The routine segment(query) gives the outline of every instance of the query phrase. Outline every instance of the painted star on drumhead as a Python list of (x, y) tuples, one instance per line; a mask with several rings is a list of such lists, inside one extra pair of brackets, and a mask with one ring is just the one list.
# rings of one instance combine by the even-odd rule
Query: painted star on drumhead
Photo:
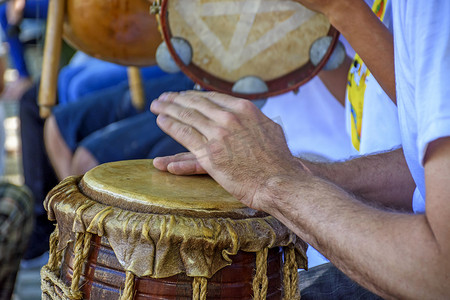
[[(240, 68), (244, 64), (268, 48), (276, 44), (288, 34), (298, 28), (316, 14), (297, 3), (292, 1), (254, 0), (229, 1), (205, 2), (201, 0), (192, 1), (176, 0), (172, 1), (176, 1), (175, 8), (185, 21), (193, 30), (204, 45), (209, 48), (215, 57), (219, 58), (224, 68), (230, 72)], [(239, 15), (239, 20), (236, 25), (230, 41), (228, 47), (225, 47), (219, 37), (209, 28), (207, 24), (202, 18), (207, 17), (219, 17), (229, 15)], [(257, 15), (265, 13), (274, 13), (275, 12), (292, 12), (292, 15), (287, 19), (277, 22), (255, 41), (248, 43), (249, 36), (253, 27)]]

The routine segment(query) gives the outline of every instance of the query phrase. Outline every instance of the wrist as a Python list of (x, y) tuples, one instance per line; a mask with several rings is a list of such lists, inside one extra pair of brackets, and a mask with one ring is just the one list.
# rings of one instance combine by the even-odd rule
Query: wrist
[(272, 215), (276, 215), (280, 212), (289, 209), (290, 204), (294, 203), (293, 199), (297, 198), (298, 188), (305, 185), (304, 184), (308, 179), (313, 177), (312, 173), (306, 165), (299, 161), (298, 162), (298, 166), (295, 171), (284, 174), (277, 174), (272, 176), (265, 181), (265, 183), (259, 191), (257, 198), (258, 203), (261, 203), (261, 209), (266, 212)]

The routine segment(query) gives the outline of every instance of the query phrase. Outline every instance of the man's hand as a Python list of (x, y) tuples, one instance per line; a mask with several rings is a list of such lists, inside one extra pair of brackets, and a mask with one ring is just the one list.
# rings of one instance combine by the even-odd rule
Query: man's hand
[(153, 163), (156, 168), (162, 171), (166, 171), (176, 175), (185, 175), (206, 174), (207, 172), (201, 166), (198, 162), (196, 156), (189, 152), (184, 153), (180, 153), (175, 155), (163, 157), (158, 157), (153, 160)]
[(158, 115), (157, 122), (161, 129), (173, 137), (190, 151), (192, 155), (184, 154), (178, 157), (160, 158), (156, 159), (154, 163), (157, 168), (177, 174), (200, 173), (205, 170), (220, 184), (228, 191), (245, 204), (259, 210), (266, 210), (273, 199), (264, 194), (265, 188), (273, 178), (288, 176), (295, 177), (304, 173), (303, 165), (292, 156), (287, 146), (281, 126), (275, 123), (265, 116), (254, 104), (249, 101), (211, 92), (188, 92), (184, 93), (166, 93), (152, 103), (151, 111)]

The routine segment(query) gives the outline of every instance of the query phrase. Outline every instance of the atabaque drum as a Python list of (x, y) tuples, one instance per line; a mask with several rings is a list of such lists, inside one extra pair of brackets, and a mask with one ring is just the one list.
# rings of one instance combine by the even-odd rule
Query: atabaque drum
[(83, 177), (70, 177), (64, 180), (49, 193), (45, 201), (49, 219), (57, 221), (57, 228), (51, 237), (49, 263), (41, 270), (43, 298), (50, 299), (298, 299), (297, 269), (306, 267), (306, 244), (272, 216), (246, 207), (229, 194), (208, 176), (177, 176), (154, 169), (151, 159), (108, 163), (88, 171)]
[(148, 12), (151, 4), (148, 0), (82, 0), (65, 0), (64, 39), (74, 47), (92, 56), (108, 61), (128, 66), (147, 66), (155, 64), (155, 56), (156, 50), (162, 39), (157, 27), (157, 20)]
[[(339, 34), (330, 24), (324, 15), (314, 12), (294, 1), (284, 0), (170, 0), (162, 0), (159, 12), (166, 47), (180, 69), (203, 88), (250, 99), (262, 99), (296, 89), (317, 74), (326, 63), (337, 42)], [(310, 57), (317, 56), (317, 47), (322, 49), (318, 59)]]

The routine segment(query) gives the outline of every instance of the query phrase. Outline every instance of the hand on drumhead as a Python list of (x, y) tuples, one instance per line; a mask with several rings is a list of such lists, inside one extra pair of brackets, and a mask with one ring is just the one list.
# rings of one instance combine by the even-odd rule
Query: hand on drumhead
[(266, 117), (254, 104), (249, 101), (211, 92), (187, 92), (183, 93), (168, 93), (161, 95), (159, 99), (152, 102), (151, 111), (158, 115), (157, 122), (160, 128), (186, 147), (193, 154), (156, 159), (154, 166), (162, 170), (166, 169), (170, 172), (181, 174), (199, 172), (205, 170), (220, 184), (228, 191), (245, 204), (256, 209), (267, 211), (273, 199), (267, 189), (272, 183), (280, 178), (302, 175), (304, 170), (299, 162), (292, 155), (287, 146), (281, 126)]
[(166, 171), (176, 175), (184, 175), (205, 174), (207, 173), (201, 166), (198, 162), (194, 154), (188, 152), (180, 153), (175, 155), (163, 157), (158, 157), (153, 160), (153, 163), (156, 168), (162, 171)]

